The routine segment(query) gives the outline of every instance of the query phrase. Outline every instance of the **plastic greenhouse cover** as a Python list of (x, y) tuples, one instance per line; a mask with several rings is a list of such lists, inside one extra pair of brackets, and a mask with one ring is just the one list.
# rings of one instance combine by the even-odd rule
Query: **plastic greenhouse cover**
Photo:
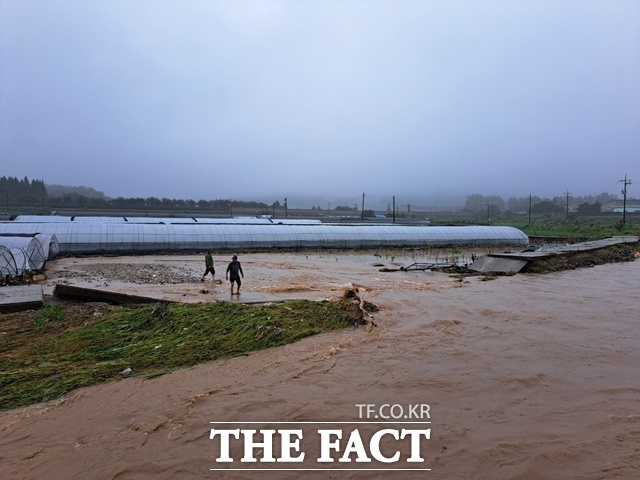
[(0, 275), (5, 276), (12, 276), (17, 275), (17, 267), (15, 259), (10, 249), (0, 245)]
[(71, 221), (71, 217), (67, 216), (47, 215), (18, 215), (12, 222), (38, 223), (62, 223)]
[(103, 216), (77, 216), (39, 215), (21, 215), (16, 217), (13, 221), (23, 223), (64, 223), (68, 222), (85, 223), (134, 223), (157, 224), (264, 224), (299, 225), (322, 224), (321, 220), (313, 219), (264, 218), (254, 217), (238, 217), (220, 218), (198, 217), (155, 217)]
[(21, 275), (28, 268), (27, 257), (27, 253), (21, 248), (15, 247), (10, 249), (12, 255), (15, 261), (16, 271), (15, 275)]
[(35, 270), (41, 270), (46, 264), (47, 258), (45, 254), (44, 249), (40, 241), (34, 236), (29, 237), (25, 236), (0, 236), (0, 244), (12, 250), (15, 248), (22, 249), (27, 257), (28, 264), (28, 268)]
[(93, 223), (50, 223), (34, 224), (7, 222), (0, 222), (0, 233), (40, 233), (57, 235), (61, 253), (75, 252), (170, 251), (189, 250), (207, 248), (230, 249), (240, 248), (315, 247), (337, 246), (347, 248), (386, 246), (454, 246), (501, 245), (528, 245), (528, 237), (520, 230), (510, 227), (493, 227), (489, 226), (465, 227), (404, 226), (396, 225), (324, 225), (206, 224), (173, 225), (167, 224)]
[(59, 253), (59, 244), (56, 236), (52, 234), (36, 234), (35, 237), (41, 244), (43, 248), (44, 255), (46, 259), (51, 260), (57, 257)]

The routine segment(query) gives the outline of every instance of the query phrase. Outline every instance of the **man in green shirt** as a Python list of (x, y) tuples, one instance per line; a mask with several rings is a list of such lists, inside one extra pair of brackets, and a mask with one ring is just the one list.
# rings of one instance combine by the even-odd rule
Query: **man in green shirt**
[(203, 283), (205, 279), (205, 278), (208, 273), (211, 273), (212, 277), (212, 281), (215, 280), (215, 275), (214, 262), (211, 254), (211, 250), (209, 249), (208, 249), (206, 254), (205, 255), (205, 266), (206, 268), (201, 280)]

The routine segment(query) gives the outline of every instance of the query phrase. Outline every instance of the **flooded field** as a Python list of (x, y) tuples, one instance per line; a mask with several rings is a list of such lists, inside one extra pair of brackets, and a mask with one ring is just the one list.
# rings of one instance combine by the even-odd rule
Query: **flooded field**
[[(360, 328), (312, 337), (294, 344), (148, 379), (138, 377), (76, 391), (56, 403), (0, 413), (0, 466), (9, 479), (225, 479), (364, 478), (505, 479), (635, 479), (640, 469), (640, 387), (637, 367), (640, 363), (640, 340), (637, 290), (640, 283), (640, 261), (541, 275), (516, 275), (485, 281), (480, 277), (460, 277), (431, 271), (381, 271), (441, 257), (472, 255), (480, 252), (361, 251), (239, 254), (245, 274), (240, 298), (231, 295), (223, 274), (230, 255), (214, 255), (218, 282), (199, 282), (205, 266), (199, 255), (129, 257), (65, 258), (50, 265), (44, 293), (50, 293), (57, 281), (191, 302), (222, 300), (258, 302), (300, 298), (322, 299), (340, 295), (346, 284), (360, 287), (366, 300), (378, 305), (373, 329)], [(395, 467), (419, 467), (430, 471), (372, 471), (394, 465), (334, 462), (332, 472), (210, 470), (225, 468), (274, 468), (275, 464), (217, 463), (210, 422), (276, 422), (312, 422), (353, 422), (349, 426), (371, 431), (378, 423), (361, 423), (364, 405), (386, 405), (429, 405), (430, 439), (423, 442), (424, 463), (413, 465), (403, 462)], [(310, 445), (306, 451), (309, 460), (295, 467), (312, 469), (323, 466), (316, 463), (318, 445)], [(409, 447), (384, 445), (386, 455), (397, 449), (406, 459)], [(401, 417), (387, 427), (399, 428)]]

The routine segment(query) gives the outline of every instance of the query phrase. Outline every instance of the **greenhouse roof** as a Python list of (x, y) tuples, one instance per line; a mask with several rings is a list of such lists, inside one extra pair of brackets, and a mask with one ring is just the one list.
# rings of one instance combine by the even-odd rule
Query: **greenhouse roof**
[(454, 227), (382, 225), (340, 225), (318, 224), (298, 225), (270, 224), (213, 224), (189, 223), (150, 224), (123, 222), (40, 222), (0, 222), (0, 234), (39, 234), (55, 235), (58, 241), (60, 254), (75, 253), (117, 253), (171, 251), (196, 251), (209, 248), (223, 250), (296, 248), (366, 248), (389, 247), (446, 247), (451, 246), (528, 245), (528, 237), (521, 231), (512, 227), (466, 226)]
[(252, 217), (212, 218), (204, 217), (143, 217), (111, 216), (107, 217), (101, 216), (69, 216), (47, 215), (19, 215), (12, 221), (22, 223), (66, 223), (70, 222), (83, 223), (133, 223), (156, 224), (266, 224), (264, 225), (277, 224), (304, 225), (309, 224), (321, 224), (322, 222), (316, 219), (290, 219), (286, 218), (280, 219)]

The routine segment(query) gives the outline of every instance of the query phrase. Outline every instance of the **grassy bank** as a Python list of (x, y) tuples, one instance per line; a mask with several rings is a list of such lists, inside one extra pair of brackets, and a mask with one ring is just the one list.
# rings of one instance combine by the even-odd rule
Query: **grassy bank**
[(344, 299), (338, 302), (293, 301), (281, 304), (261, 305), (247, 305), (224, 302), (194, 305), (167, 304), (130, 308), (102, 305), (49, 305), (39, 311), (2, 315), (0, 319), (1, 342), (0, 347), (0, 409), (14, 408), (54, 399), (77, 388), (136, 375), (151, 377), (216, 359), (241, 355), (254, 351), (290, 343), (311, 335), (362, 324), (362, 316), (356, 299)]
[(523, 219), (500, 223), (505, 225), (512, 226), (521, 230), (526, 234), (530, 236), (562, 237), (577, 238), (588, 240), (595, 240), (615, 236), (625, 235), (640, 236), (640, 218), (635, 216), (627, 220), (623, 225), (620, 219), (613, 220), (611, 217), (584, 217), (572, 219), (535, 219), (529, 224), (527, 220)]

